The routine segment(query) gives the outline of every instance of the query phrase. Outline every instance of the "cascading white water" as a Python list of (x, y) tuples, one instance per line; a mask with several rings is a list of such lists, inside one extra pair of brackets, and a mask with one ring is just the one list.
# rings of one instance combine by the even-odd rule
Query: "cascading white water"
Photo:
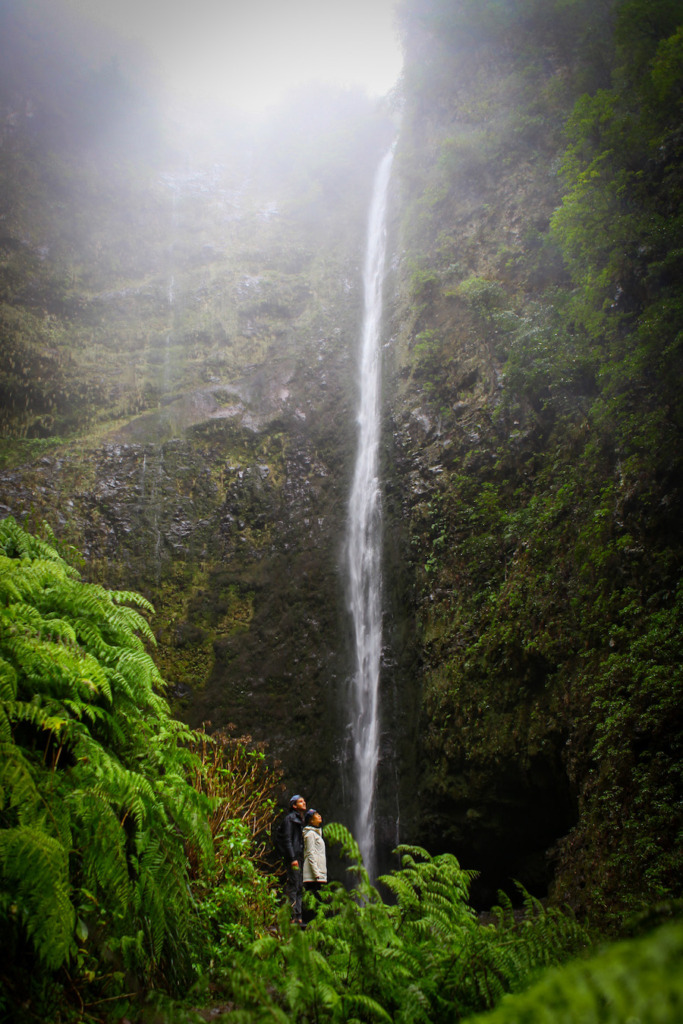
[(380, 396), (382, 297), (386, 246), (386, 205), (394, 148), (384, 156), (376, 174), (369, 217), (364, 276), (364, 308), (359, 367), (360, 397), (358, 417), (358, 443), (354, 476), (349, 503), (347, 550), (349, 582), (349, 604), (355, 639), (355, 669), (350, 698), (350, 721), (353, 747), (356, 806), (354, 833), (371, 878), (375, 870), (375, 841), (374, 804), (379, 754), (379, 682), (382, 641), (381, 570), (381, 509), (378, 452), (380, 436)]

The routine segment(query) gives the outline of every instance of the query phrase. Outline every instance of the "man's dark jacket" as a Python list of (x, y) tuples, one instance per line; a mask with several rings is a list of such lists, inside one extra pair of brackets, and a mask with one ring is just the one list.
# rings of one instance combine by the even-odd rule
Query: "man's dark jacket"
[(287, 860), (290, 863), (296, 859), (301, 867), (303, 860), (304, 849), (303, 834), (303, 822), (301, 817), (298, 812), (294, 810), (287, 814), (284, 820), (284, 843), (287, 855)]

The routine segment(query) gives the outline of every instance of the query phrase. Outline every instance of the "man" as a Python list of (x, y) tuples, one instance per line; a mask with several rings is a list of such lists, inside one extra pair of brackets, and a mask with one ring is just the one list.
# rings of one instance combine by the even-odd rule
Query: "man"
[(303, 866), (304, 845), (303, 838), (303, 826), (306, 809), (306, 802), (303, 796), (296, 794), (290, 798), (290, 810), (284, 821), (284, 842), (286, 853), (286, 867), (287, 871), (286, 892), (292, 911), (292, 921), (299, 924), (303, 924), (302, 916)]

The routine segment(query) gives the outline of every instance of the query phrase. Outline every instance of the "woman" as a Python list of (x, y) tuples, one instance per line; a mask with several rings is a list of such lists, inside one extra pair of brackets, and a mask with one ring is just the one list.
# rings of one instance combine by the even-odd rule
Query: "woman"
[(311, 807), (305, 814), (303, 831), (304, 849), (303, 882), (306, 890), (316, 896), (320, 890), (327, 882), (327, 872), (325, 843), (322, 832), (322, 818), (320, 813)]

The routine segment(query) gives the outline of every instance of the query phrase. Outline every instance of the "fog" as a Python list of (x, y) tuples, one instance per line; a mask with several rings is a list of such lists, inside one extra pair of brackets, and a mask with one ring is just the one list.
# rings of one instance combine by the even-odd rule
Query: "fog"
[(196, 0), (192, 4), (179, 0), (67, 0), (79, 17), (105, 27), (116, 41), (111, 49), (115, 50), (119, 39), (147, 51), (171, 96), (229, 106), (256, 115), (284, 98), (288, 92), (307, 83), (359, 87), (375, 97), (388, 93), (400, 73), (401, 55), (394, 20), (394, 0), (247, 0)]

